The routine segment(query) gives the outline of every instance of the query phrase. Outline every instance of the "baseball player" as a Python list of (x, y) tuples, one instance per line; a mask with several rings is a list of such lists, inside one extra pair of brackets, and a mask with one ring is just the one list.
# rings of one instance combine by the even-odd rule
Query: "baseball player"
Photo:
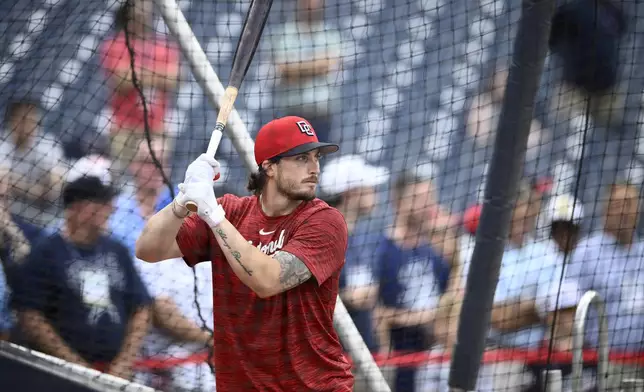
[[(136, 257), (151, 263), (182, 256), (189, 266), (206, 261), (212, 262), (216, 384), (219, 392), (236, 391), (352, 391), (354, 380), (332, 323), (341, 270), (347, 245), (347, 226), (340, 212), (315, 197), (322, 156), (338, 151), (338, 145), (320, 142), (309, 122), (301, 117), (290, 116), (273, 120), (261, 128), (256, 138), (254, 153), (258, 171), (251, 175), (248, 188), (254, 196), (240, 197), (228, 194), (218, 198), (214, 195), (213, 182), (218, 175), (219, 163), (210, 156), (202, 155), (189, 165), (178, 195), (173, 202), (150, 219), (136, 244)], [(184, 207), (188, 201), (196, 203), (199, 212), (192, 214)]]

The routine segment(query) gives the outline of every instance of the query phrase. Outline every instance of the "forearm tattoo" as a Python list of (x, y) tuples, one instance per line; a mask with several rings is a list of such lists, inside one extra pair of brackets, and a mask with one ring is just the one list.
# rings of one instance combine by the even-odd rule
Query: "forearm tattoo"
[(295, 256), (285, 251), (278, 251), (273, 256), (280, 264), (280, 272), (279, 279), (283, 289), (287, 290), (296, 286), (306, 281), (311, 278), (312, 274), (306, 265), (299, 259)]
[(244, 265), (241, 260), (241, 252), (233, 250), (230, 246), (227, 241), (228, 236), (226, 234), (221, 228), (217, 228), (215, 231), (217, 235), (221, 238), (223, 246), (227, 249), (236, 261), (241, 268), (245, 271), (247, 275), (252, 276), (254, 272)]

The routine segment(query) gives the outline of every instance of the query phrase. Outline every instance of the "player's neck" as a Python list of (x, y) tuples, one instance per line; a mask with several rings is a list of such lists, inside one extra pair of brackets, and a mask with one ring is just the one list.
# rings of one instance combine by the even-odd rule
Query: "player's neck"
[(259, 196), (259, 200), (260, 206), (265, 215), (272, 217), (284, 216), (292, 213), (302, 202), (301, 200), (293, 200), (281, 194), (270, 192), (268, 189)]

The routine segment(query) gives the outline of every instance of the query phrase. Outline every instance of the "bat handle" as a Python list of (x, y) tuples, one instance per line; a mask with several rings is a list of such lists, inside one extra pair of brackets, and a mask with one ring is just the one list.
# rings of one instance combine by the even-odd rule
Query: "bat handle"
[[(225, 94), (223, 98), (217, 118), (216, 124), (210, 139), (206, 154), (214, 157), (222, 138), (228, 118), (233, 109), (234, 103), (238, 94), (238, 89), (232, 86), (228, 86), (225, 91)], [(197, 204), (189, 200), (185, 205), (188, 210), (194, 213), (198, 211)]]
[(214, 129), (211, 135), (211, 138), (206, 153), (210, 156), (214, 157), (223, 135), (229, 116), (233, 109), (234, 103), (238, 94), (238, 89), (232, 86), (228, 86), (225, 91), (225, 94), (220, 105), (220, 109), (217, 117), (217, 121)]

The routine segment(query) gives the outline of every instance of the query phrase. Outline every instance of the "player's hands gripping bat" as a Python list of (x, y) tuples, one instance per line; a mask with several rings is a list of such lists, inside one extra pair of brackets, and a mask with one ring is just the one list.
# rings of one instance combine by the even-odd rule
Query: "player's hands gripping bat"
[[(215, 127), (212, 133), (206, 154), (210, 156), (214, 157), (230, 114), (237, 96), (238, 91), (251, 63), (268, 16), (272, 4), (272, 0), (252, 0), (247, 15), (235, 53), (234, 57), (228, 85), (225, 91), (225, 94), (221, 102)], [(197, 212), (197, 204), (189, 200), (185, 205), (188, 210), (192, 212)]]

